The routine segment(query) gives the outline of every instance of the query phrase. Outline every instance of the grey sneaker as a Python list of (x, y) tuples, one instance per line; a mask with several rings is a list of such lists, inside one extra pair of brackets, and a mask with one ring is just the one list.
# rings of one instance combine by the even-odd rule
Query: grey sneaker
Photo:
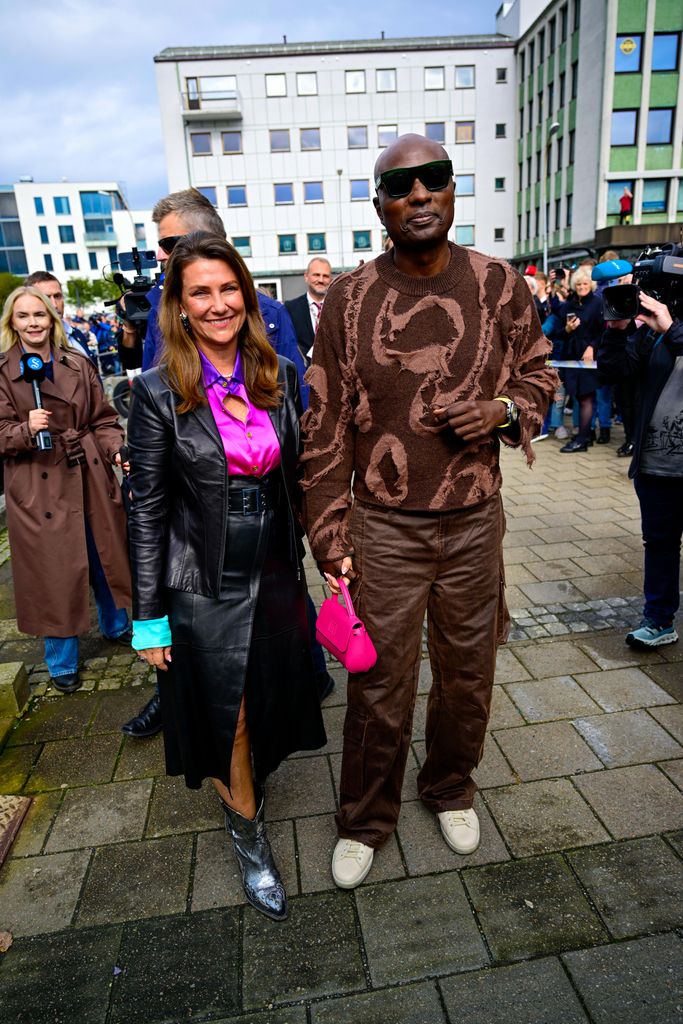
[(562, 425), (556, 428), (554, 435), (556, 439), (561, 440), (566, 440), (569, 435), (567, 428)]
[(637, 648), (643, 647), (650, 648), (678, 642), (678, 635), (673, 625), (663, 626), (658, 625), (651, 620), (643, 619), (640, 626), (628, 633), (625, 639), (628, 645)]

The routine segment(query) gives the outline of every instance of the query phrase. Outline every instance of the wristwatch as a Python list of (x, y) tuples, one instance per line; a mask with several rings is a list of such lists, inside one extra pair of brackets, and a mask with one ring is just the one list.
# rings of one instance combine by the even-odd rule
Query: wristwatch
[(519, 416), (519, 410), (513, 400), (506, 396), (496, 396), (495, 400), (501, 402), (505, 406), (507, 413), (507, 418), (505, 422), (497, 426), (497, 429), (505, 429), (517, 423)]

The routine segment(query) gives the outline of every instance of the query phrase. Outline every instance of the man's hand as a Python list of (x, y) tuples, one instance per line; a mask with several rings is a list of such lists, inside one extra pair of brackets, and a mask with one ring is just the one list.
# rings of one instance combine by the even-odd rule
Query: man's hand
[(29, 411), (28, 418), (28, 425), (31, 436), (35, 436), (39, 432), (45, 430), (49, 430), (49, 417), (53, 414), (49, 411), (44, 409), (35, 409)]
[(332, 593), (337, 595), (342, 592), (336, 580), (342, 575), (347, 582), (353, 581), (357, 575), (353, 568), (352, 558), (346, 555), (343, 559), (335, 561), (318, 562), (318, 567)]
[(114, 464), (123, 471), (127, 475), (130, 471), (130, 461), (122, 462), (121, 452), (117, 452), (114, 456)]
[(168, 663), (172, 662), (171, 647), (157, 647), (140, 650), (138, 652), (138, 657), (159, 670), (164, 671), (168, 671)]
[(653, 330), (663, 334), (667, 332), (673, 323), (673, 319), (667, 306), (652, 297), (641, 291), (639, 296), (640, 310), (636, 317), (644, 322)]
[(447, 423), (458, 437), (465, 441), (475, 441), (490, 435), (496, 427), (501, 426), (507, 421), (507, 410), (503, 402), (495, 400), (490, 401), (480, 400), (469, 400), (456, 402), (445, 408), (433, 408), (433, 414), (438, 423)]

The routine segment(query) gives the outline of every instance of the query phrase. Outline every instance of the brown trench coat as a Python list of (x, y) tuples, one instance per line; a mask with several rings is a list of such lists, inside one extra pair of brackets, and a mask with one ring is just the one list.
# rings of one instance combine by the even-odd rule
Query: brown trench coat
[[(52, 412), (50, 427), (54, 448), (47, 452), (32, 447), (27, 415), (35, 406), (32, 387), (21, 379), (19, 344), (0, 356), (0, 455), (4, 460), (4, 482), (18, 628), (28, 634), (62, 637), (86, 633), (90, 627), (88, 562), (84, 522), (87, 517), (110, 589), (117, 607), (130, 607), (131, 595), (125, 516), (120, 488), (111, 463), (125, 437), (114, 410), (105, 398), (93, 366), (84, 356), (59, 349), (54, 355), (54, 382), (47, 379), (40, 385), (44, 408)], [(83, 450), (85, 464), (68, 467), (65, 444)]]

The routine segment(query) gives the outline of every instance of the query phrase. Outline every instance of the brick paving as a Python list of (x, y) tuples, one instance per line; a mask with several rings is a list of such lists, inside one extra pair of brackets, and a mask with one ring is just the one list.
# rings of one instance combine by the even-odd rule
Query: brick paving
[[(0, 662), (26, 662), (33, 699), (0, 753), (0, 793), (30, 795), (33, 803), (0, 875), (0, 929), (13, 932), (14, 944), (0, 959), (0, 1004), (7, 1022), (101, 1024), (211, 1021), (250, 1024), (500, 1024), (680, 1022), (683, 1017), (683, 715), (683, 643), (641, 653), (624, 645), (623, 632), (640, 620), (642, 555), (638, 509), (615, 435), (612, 445), (565, 457), (551, 439), (535, 446), (538, 461), (530, 473), (516, 453), (504, 452), (508, 599), (514, 620), (510, 644), (500, 650), (488, 740), (477, 774), (482, 843), (474, 854), (461, 858), (446, 848), (435, 821), (415, 798), (431, 670), (423, 663), (397, 835), (379, 852), (366, 883), (352, 893), (336, 891), (330, 876), (345, 696), (343, 673), (324, 708), (329, 741), (324, 751), (293, 757), (273, 776), (268, 793), (269, 830), (291, 899), (290, 919), (277, 925), (246, 907), (216, 801), (208, 787), (194, 793), (164, 774), (161, 738), (132, 742), (118, 728), (148, 697), (152, 678), (144, 665), (93, 633), (84, 642), (83, 692), (52, 697), (37, 640), (17, 635), (5, 537), (0, 537)], [(311, 589), (319, 601), (323, 590), (310, 564)]]

